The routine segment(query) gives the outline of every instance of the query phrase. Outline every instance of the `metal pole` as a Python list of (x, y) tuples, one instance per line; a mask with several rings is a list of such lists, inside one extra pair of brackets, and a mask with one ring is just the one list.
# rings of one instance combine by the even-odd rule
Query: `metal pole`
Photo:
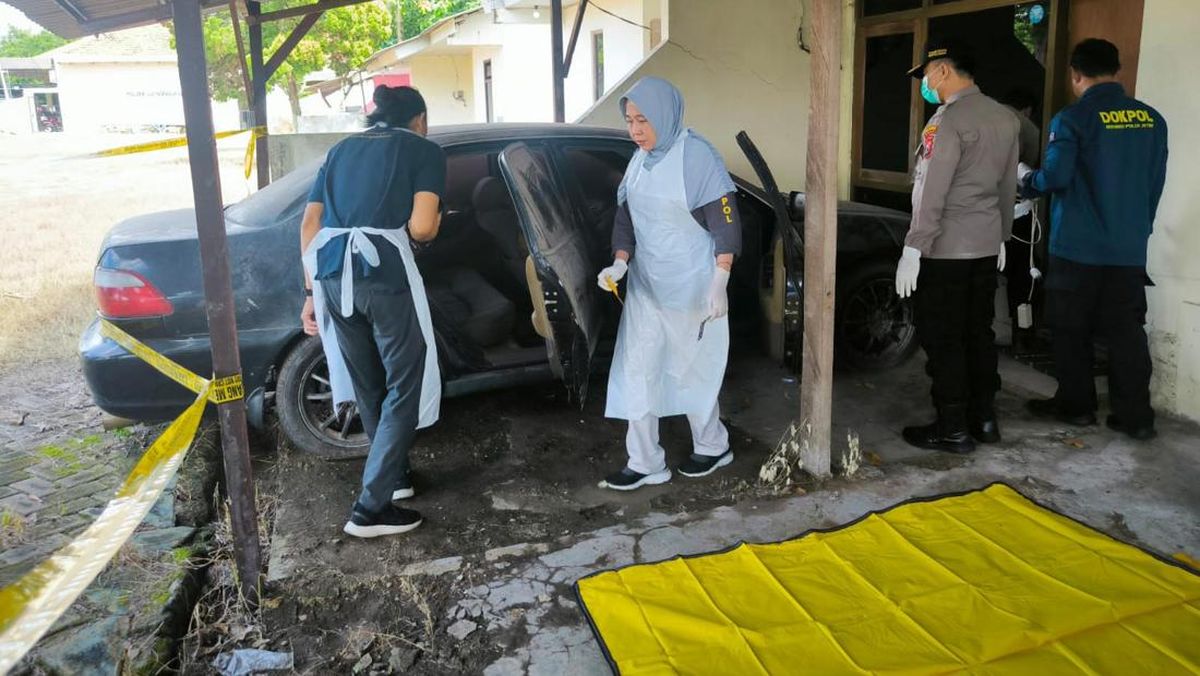
[(804, 345), (801, 388), (801, 414), (811, 427), (801, 458), (805, 469), (820, 478), (830, 474), (833, 365), (833, 343), (837, 225), (838, 144), (840, 113), (840, 66), (842, 22), (842, 2), (838, 0), (812, 0), (813, 44), (810, 63), (810, 110), (807, 147), (805, 228)]
[(4, 70), (0, 67), (0, 87), (2, 87), (4, 95), (4, 98), (6, 101), (10, 99), (10, 95), (7, 80), (4, 74)]
[[(178, 66), (181, 85), (207, 315), (210, 335), (214, 377), (222, 378), (241, 374), (239, 351), (217, 156), (207, 76), (199, 0), (173, 0)], [(254, 489), (247, 436), (245, 401), (238, 399), (217, 406), (221, 432), (226, 486), (231, 505), (231, 519), (241, 591), (247, 600), (257, 604), (261, 569), (261, 560)]]
[(266, 91), (267, 79), (264, 63), (264, 52), (262, 24), (256, 20), (261, 13), (261, 4), (256, 0), (247, 0), (246, 4), (250, 19), (248, 28), (252, 78), (252, 99), (251, 103), (254, 119), (254, 126), (263, 128), (262, 133), (258, 134), (256, 142), (257, 172), (257, 182), (260, 189), (270, 183), (270, 170), (266, 129), (267, 123), (267, 112)]
[(554, 105), (554, 121), (560, 123), (565, 122), (565, 82), (563, 52), (563, 9), (562, 0), (551, 0), (551, 33)]

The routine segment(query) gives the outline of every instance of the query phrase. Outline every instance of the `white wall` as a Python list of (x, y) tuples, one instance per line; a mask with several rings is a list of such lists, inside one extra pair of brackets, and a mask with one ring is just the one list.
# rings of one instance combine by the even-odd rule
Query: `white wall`
[[(593, 94), (593, 32), (602, 31), (604, 43), (604, 70), (606, 91), (624, 80), (625, 76), (640, 64), (649, 52), (649, 31), (640, 26), (650, 26), (646, 18), (657, 13), (649, 10), (657, 9), (661, 2), (657, 0), (608, 0), (603, 7), (615, 14), (639, 25), (635, 25), (600, 11), (595, 6), (586, 9), (570, 72), (565, 85), (566, 117), (569, 121), (578, 118), (590, 109), (596, 101)], [(564, 10), (564, 43), (568, 41), (580, 5), (575, 5)]]
[(30, 134), (36, 131), (33, 113), (33, 94), (27, 94), (23, 97), (12, 99), (0, 99), (0, 133), (23, 134)]
[[(604, 100), (580, 121), (609, 126), (622, 126), (616, 101), (639, 76), (654, 75), (669, 79), (681, 89), (686, 100), (686, 122), (710, 139), (723, 155), (731, 171), (752, 179), (753, 173), (733, 138), (743, 128), (756, 141), (783, 189), (801, 189), (804, 183), (808, 110), (809, 56), (799, 48), (797, 37), (807, 3), (801, 0), (740, 2), (736, 11), (730, 11), (726, 0), (676, 0), (669, 3), (665, 32), (669, 39), (623, 82), (615, 85)], [(851, 36), (853, 25), (846, 27)]]
[(438, 55), (421, 55), (405, 61), (411, 72), (413, 86), (420, 90), (427, 104), (430, 124), (437, 125), (458, 124), (474, 122), (476, 118), (475, 108), (476, 94), (473, 60), (470, 52)]
[[(548, 122), (553, 120), (553, 99), (552, 72), (550, 57), (550, 33), (548, 23), (540, 24), (508, 24), (500, 33), (502, 41), (498, 58), (493, 60), (494, 88), (497, 122)], [(542, 8), (543, 15), (549, 14), (548, 8)]]
[(1200, 88), (1195, 87), (1195, 64), (1200, 62), (1200, 45), (1194, 37), (1200, 33), (1200, 4), (1193, 0), (1146, 0), (1137, 82), (1137, 97), (1161, 112), (1168, 122), (1170, 155), (1167, 183), (1150, 242), (1148, 268), (1157, 286), (1148, 290), (1150, 334), (1155, 373), (1153, 392), (1156, 407), (1200, 420), (1200, 264), (1200, 190), (1200, 163), (1192, 150), (1200, 145), (1200, 127), (1193, 123), (1200, 115)]
[[(56, 66), (58, 91), (64, 131), (91, 133), (105, 131), (143, 131), (147, 127), (157, 125), (184, 126), (183, 107), (177, 66), (171, 62), (78, 63), (74, 62), (58, 62)], [(236, 129), (240, 126), (238, 107), (235, 101), (213, 103), (214, 126), (219, 130)], [(286, 112), (290, 121), (286, 97), (281, 108), (276, 104), (274, 112)]]

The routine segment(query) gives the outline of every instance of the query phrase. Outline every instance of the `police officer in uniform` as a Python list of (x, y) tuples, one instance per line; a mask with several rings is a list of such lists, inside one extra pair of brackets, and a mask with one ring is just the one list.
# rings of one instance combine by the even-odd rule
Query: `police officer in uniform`
[(1033, 414), (1075, 425), (1095, 425), (1097, 401), (1092, 370), (1094, 332), (1106, 336), (1108, 344), (1108, 381), (1111, 412), (1106, 425), (1140, 441), (1156, 436), (1149, 392), (1152, 367), (1144, 325), (1147, 306), (1145, 290), (1147, 245), (1166, 178), (1167, 126), (1162, 116), (1150, 106), (1128, 96), (1114, 77), (1120, 68), (1119, 51), (1110, 41), (1088, 38), (1074, 48), (1070, 61), (1071, 82), (1078, 101), (1059, 112), (1052, 121), (1047, 149), (1041, 168), (1034, 172), (1022, 167), (1023, 191), (1029, 196), (1052, 195), (1050, 262), (1046, 286), (1046, 315), (1052, 330), (1058, 391), (1053, 399), (1029, 401), (1027, 407)]
[(931, 41), (923, 61), (909, 72), (920, 80), (923, 98), (940, 106), (921, 134), (914, 177), (912, 220), (896, 275), (896, 290), (901, 297), (913, 296), (917, 334), (927, 355), (937, 419), (933, 424), (904, 428), (903, 435), (908, 444), (927, 449), (963, 453), (974, 451), (976, 441), (993, 444), (1001, 439), (993, 405), (1000, 383), (992, 326), (999, 270), (1005, 267), (1004, 243), (1011, 236), (1017, 183), (1019, 122), (1010, 110), (980, 92), (974, 81), (975, 61), (968, 49), (956, 40)]

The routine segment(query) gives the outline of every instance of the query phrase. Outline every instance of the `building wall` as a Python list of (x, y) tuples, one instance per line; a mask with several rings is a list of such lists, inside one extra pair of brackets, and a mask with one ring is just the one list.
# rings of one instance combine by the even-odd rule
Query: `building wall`
[(1137, 82), (1138, 98), (1158, 109), (1168, 121), (1170, 153), (1167, 182), (1150, 243), (1148, 268), (1156, 286), (1149, 289), (1149, 325), (1155, 373), (1153, 393), (1156, 407), (1200, 420), (1200, 267), (1196, 263), (1200, 250), (1200, 194), (1194, 187), (1200, 183), (1200, 163), (1191, 149), (1200, 146), (1200, 128), (1191, 122), (1200, 116), (1200, 90), (1193, 85), (1195, 64), (1200, 62), (1200, 45), (1194, 37), (1200, 33), (1200, 4), (1192, 0), (1146, 0)]
[[(637, 67), (651, 50), (649, 24), (645, 17), (654, 15), (646, 8), (654, 8), (662, 4), (657, 0), (608, 0), (603, 7), (621, 18), (602, 12), (595, 7), (587, 7), (565, 88), (567, 120), (577, 119), (591, 109), (596, 102), (593, 85), (593, 33), (602, 32), (604, 44), (604, 76), (606, 92), (623, 80), (627, 74)], [(564, 10), (564, 43), (568, 40), (580, 5), (575, 5)]]
[(420, 90), (426, 101), (431, 124), (439, 125), (469, 123), (475, 121), (475, 106), (476, 96), (474, 66), (470, 52), (438, 55), (420, 55), (406, 61), (411, 73), (413, 86)]
[[(605, 99), (579, 121), (610, 126), (623, 126), (616, 103), (630, 83), (643, 76), (654, 75), (669, 79), (681, 89), (686, 100), (686, 122), (713, 142), (732, 171), (749, 178), (754, 175), (733, 139), (738, 131), (746, 130), (758, 145), (783, 189), (801, 189), (804, 183), (808, 113), (809, 55), (800, 49), (798, 40), (807, 2), (800, 0), (742, 3), (731, 13), (725, 0), (677, 0), (668, 4), (666, 41), (622, 82), (614, 85)], [(852, 24), (846, 28), (852, 36)]]
[[(115, 63), (93, 63), (57, 62), (56, 69), (64, 131), (77, 132), (124, 131), (142, 131), (149, 127), (163, 125), (173, 127), (183, 127), (183, 107), (177, 66), (172, 62), (142, 63), (133, 62)], [(213, 103), (214, 123), (218, 130), (235, 129), (240, 126), (236, 102)]]
[[(496, 105), (496, 122), (548, 122), (553, 120), (553, 99), (552, 72), (550, 57), (550, 37), (548, 24), (507, 24), (499, 32), (500, 44), (498, 56), (493, 60), (494, 90)], [(548, 8), (543, 8), (544, 15), (549, 13)]]

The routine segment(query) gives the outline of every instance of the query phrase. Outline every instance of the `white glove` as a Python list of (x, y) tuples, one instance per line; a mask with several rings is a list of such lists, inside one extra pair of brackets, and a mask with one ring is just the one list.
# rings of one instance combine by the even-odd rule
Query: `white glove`
[(600, 272), (597, 278), (598, 286), (605, 291), (611, 291), (610, 284), (615, 285), (625, 276), (628, 270), (628, 265), (626, 261), (618, 258), (614, 260), (613, 264)]
[(920, 267), (921, 252), (916, 248), (905, 246), (897, 267), (895, 285), (897, 294), (902, 298), (908, 298), (916, 290)]
[(730, 277), (730, 271), (717, 266), (713, 277), (709, 295), (709, 319), (718, 319), (727, 315), (728, 311), (728, 307), (727, 284)]
[(1006, 265), (1006, 244), (1003, 242), (1001, 242), (998, 257), (998, 261), (997, 268), (999, 272), (1004, 272)]
[(1023, 185), (1028, 177), (1033, 171), (1031, 167), (1023, 162), (1019, 162), (1017, 172), (1018, 183)]

